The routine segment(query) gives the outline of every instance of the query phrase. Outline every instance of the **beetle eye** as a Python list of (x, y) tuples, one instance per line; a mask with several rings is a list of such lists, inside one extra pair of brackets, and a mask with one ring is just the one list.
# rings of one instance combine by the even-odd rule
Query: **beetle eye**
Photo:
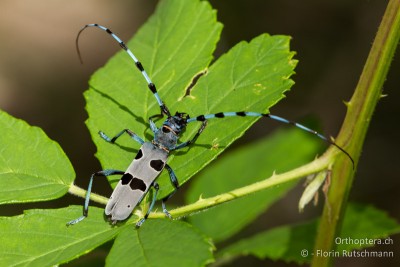
[(163, 126), (162, 129), (163, 133), (169, 133), (170, 131), (171, 130), (167, 127)]

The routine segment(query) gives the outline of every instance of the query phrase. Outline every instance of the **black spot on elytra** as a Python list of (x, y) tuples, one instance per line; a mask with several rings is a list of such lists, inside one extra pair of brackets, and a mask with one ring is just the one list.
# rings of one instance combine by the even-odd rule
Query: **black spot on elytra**
[(147, 188), (144, 182), (143, 181), (143, 180), (137, 178), (133, 178), (130, 184), (131, 189), (134, 190), (140, 190), (144, 192), (146, 189)]
[(155, 170), (158, 172), (159, 172), (163, 169), (164, 165), (164, 162), (161, 160), (151, 160), (150, 162), (150, 166)]
[(135, 160), (137, 160), (141, 158), (142, 158), (143, 154), (142, 150), (140, 148), (135, 158)]
[(122, 185), (126, 185), (127, 184), (132, 180), (133, 176), (129, 173), (126, 173), (122, 176), (121, 181)]

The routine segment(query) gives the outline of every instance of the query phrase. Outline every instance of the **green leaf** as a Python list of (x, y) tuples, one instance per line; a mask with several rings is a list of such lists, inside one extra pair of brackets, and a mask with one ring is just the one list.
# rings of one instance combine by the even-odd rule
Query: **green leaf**
[[(293, 72), (295, 61), (291, 60), (293, 53), (289, 51), (289, 36), (271, 36), (264, 34), (253, 39), (250, 43), (244, 42), (239, 43), (226, 54), (220, 57), (210, 68), (205, 76), (199, 79), (198, 83), (192, 90), (190, 96), (183, 99), (177, 109), (186, 111), (194, 117), (201, 114), (214, 113), (224, 111), (245, 111), (268, 112), (269, 108), (284, 96), (283, 92), (289, 89), (294, 82), (288, 78)], [(197, 141), (197, 144), (192, 147), (182, 156), (178, 157), (170, 156), (171, 161), (180, 181), (184, 182), (215, 158), (235, 140), (243, 135), (244, 133), (258, 118), (232, 118), (210, 120), (207, 127)], [(195, 134), (199, 126), (189, 125), (187, 132), (191, 137)]]
[[(205, 70), (212, 59), (212, 55), (222, 27), (216, 20), (216, 13), (206, 1), (180, 1), (169, 0), (161, 1), (155, 12), (144, 26), (138, 31), (133, 39), (126, 44), (142, 63), (146, 71), (158, 88), (161, 97), (170, 107), (176, 107), (175, 102), (184, 96), (186, 87), (190, 84), (196, 74)], [(148, 118), (152, 115), (159, 114), (160, 110), (154, 97), (148, 88), (145, 80), (125, 51), (121, 51), (103, 68), (96, 72), (90, 80), (90, 89), (85, 94), (89, 116), (87, 124), (98, 150), (97, 156), (104, 167), (125, 170), (134, 157), (139, 145), (126, 136), (117, 140), (121, 147), (109, 144), (99, 137), (98, 133), (99, 129), (111, 136), (126, 128), (131, 129), (140, 136), (148, 140), (152, 139), (151, 132), (148, 126)]]
[[(274, 260), (283, 260), (287, 262), (295, 261), (300, 264), (307, 262), (311, 259), (311, 252), (313, 248), (313, 243), (316, 233), (316, 221), (290, 226), (283, 226), (259, 233), (249, 238), (242, 239), (218, 252), (217, 256), (217, 260), (224, 261), (228, 261), (239, 256), (252, 255), (258, 258), (263, 259), (268, 258)], [(302, 257), (300, 253), (304, 249), (308, 251), (308, 257)]]
[(44, 132), (39, 128), (30, 126), (26, 122), (16, 119), (1, 110), (0, 112), (0, 203), (10, 203), (40, 201), (58, 198), (66, 194), (70, 185), (73, 181), (75, 174), (70, 162), (58, 144), (48, 138)]
[[(221, 24), (216, 21), (215, 12), (206, 1), (185, 1), (167, 0), (161, 1), (155, 13), (128, 44), (131, 49), (139, 59), (159, 90), (159, 94), (171, 111), (187, 112), (193, 117), (200, 114), (224, 111), (238, 111), (243, 110), (265, 112), (280, 99), (293, 83), (289, 78), (292, 74), (296, 61), (292, 60), (293, 53), (289, 51), (289, 37), (262, 35), (249, 42), (241, 42), (220, 58), (207, 70), (221, 30)], [(90, 89), (85, 94), (89, 116), (87, 124), (98, 150), (97, 155), (104, 168), (109, 168), (125, 170), (134, 157), (139, 145), (126, 136), (119, 138), (116, 145), (108, 144), (97, 135), (100, 129), (111, 137), (123, 129), (128, 128), (149, 141), (153, 139), (147, 120), (151, 115), (159, 114), (160, 110), (154, 97), (148, 89), (145, 81), (126, 53), (122, 51), (108, 62), (106, 66), (95, 73), (90, 82)], [(212, 120), (195, 145), (189, 149), (171, 155), (168, 161), (182, 184), (219, 154), (257, 120), (256, 118), (230, 118), (223, 121)], [(173, 190), (168, 175), (165, 171), (159, 179), (161, 198)], [(197, 73), (207, 71), (192, 89), (189, 96), (185, 96), (187, 88)], [(186, 141), (194, 135), (200, 125), (189, 125), (181, 140)]]
[[(257, 234), (252, 237), (241, 240), (229, 246), (218, 252), (218, 261), (228, 261), (240, 255), (253, 255), (262, 259), (269, 258), (275, 260), (283, 260), (287, 262), (293, 261), (302, 264), (311, 260), (314, 247), (314, 241), (316, 236), (317, 220), (297, 225), (279, 227)], [(335, 239), (338, 246), (335, 251), (339, 253), (339, 256), (343, 255), (343, 251), (366, 248), (372, 245), (367, 243), (364, 240), (376, 240), (386, 238), (391, 235), (400, 233), (400, 225), (393, 219), (389, 217), (386, 213), (371, 206), (358, 204), (354, 204), (349, 205), (346, 211), (340, 236)], [(303, 250), (307, 250), (308, 256), (304, 258), (301, 254)], [(393, 251), (393, 243), (387, 247), (386, 251)]]
[(175, 263), (167, 266), (201, 266), (213, 260), (212, 254), (213, 246), (208, 239), (201, 234), (195, 228), (184, 222), (174, 222), (167, 220), (148, 220), (139, 230), (135, 229), (136, 217), (114, 226), (107, 222), (104, 216), (104, 209), (91, 207), (88, 217), (77, 225), (66, 226), (66, 223), (82, 214), (82, 206), (71, 206), (71, 207), (53, 210), (29, 210), (22, 215), (11, 217), (0, 217), (0, 233), (1, 237), (0, 250), (0, 266), (50, 266), (67, 262), (89, 252), (100, 245), (118, 236), (107, 260), (108, 266), (131, 266), (124, 264), (135, 260), (135, 266), (162, 266), (162, 263)]
[[(104, 213), (103, 209), (92, 207), (90, 211), (90, 216), (86, 219), (77, 225), (67, 227), (66, 223), (82, 213), (82, 206), (71, 207), (53, 210), (48, 209), (44, 210), (31, 210), (27, 211), (22, 215), (11, 217), (0, 217), (0, 234), (1, 238), (0, 247), (0, 266), (50, 266), (65, 262), (84, 254), (114, 237), (118, 232), (122, 231), (124, 227), (113, 227), (104, 220)], [(126, 225), (125, 227), (135, 227), (132, 225)]]
[(378, 209), (370, 205), (352, 204), (347, 208), (341, 232), (341, 240), (337, 240), (336, 244), (338, 245), (337, 250), (345, 250), (349, 251), (355, 249), (359, 249), (372, 246), (372, 244), (360, 244), (344, 239), (348, 237), (356, 241), (360, 241), (367, 239), (379, 239), (388, 237), (388, 236), (396, 233), (400, 233), (400, 224), (388, 216), (386, 212)]
[[(200, 196), (204, 198), (220, 194), (267, 178), (272, 175), (274, 171), (280, 173), (291, 169), (305, 163), (313, 158), (318, 150), (320, 142), (315, 137), (296, 129), (278, 131), (270, 137), (244, 146), (228, 154), (209, 166), (195, 178), (187, 194), (186, 202), (191, 203), (197, 200)], [(275, 187), (217, 207), (204, 213), (199, 213), (189, 218), (191, 222), (216, 241), (224, 240), (242, 229), (268, 208), (272, 204), (286, 194), (296, 183), (292, 182)]]
[(202, 235), (192, 226), (184, 222), (164, 220), (148, 220), (139, 230), (135, 230), (134, 227), (127, 228), (118, 235), (106, 261), (106, 266), (150, 266), (154, 267), (161, 266), (173, 266), (177, 267), (196, 266), (203, 266), (213, 261), (212, 251), (214, 247), (207, 238)]

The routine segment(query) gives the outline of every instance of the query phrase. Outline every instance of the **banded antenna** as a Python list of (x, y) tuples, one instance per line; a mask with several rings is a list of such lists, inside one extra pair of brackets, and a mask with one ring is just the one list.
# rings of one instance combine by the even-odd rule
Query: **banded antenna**
[(122, 49), (124, 49), (132, 59), (139, 70), (145, 79), (148, 85), (148, 87), (155, 97), (159, 106), (161, 110), (161, 114), (164, 114), (171, 118), (171, 115), (168, 109), (159, 96), (155, 85), (151, 80), (147, 73), (146, 72), (142, 64), (136, 57), (132, 52), (121, 39), (108, 28), (105, 27), (98, 24), (87, 24), (80, 30), (76, 38), (76, 47), (79, 59), (82, 64), (83, 62), (79, 48), (79, 43), (78, 45), (80, 35), (86, 28), (91, 27), (96, 27), (106, 32), (114, 39), (118, 42)]

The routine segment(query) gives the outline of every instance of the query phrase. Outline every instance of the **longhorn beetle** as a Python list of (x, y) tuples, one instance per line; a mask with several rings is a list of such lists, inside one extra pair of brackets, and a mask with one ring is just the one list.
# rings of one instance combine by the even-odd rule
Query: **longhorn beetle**
[[(189, 114), (177, 112), (173, 116), (158, 94), (155, 84), (152, 82), (141, 63), (128, 48), (122, 40), (109, 29), (98, 24), (86, 24), (79, 32), (76, 39), (76, 46), (79, 58), (82, 62), (78, 44), (79, 37), (83, 30), (89, 27), (96, 27), (106, 32), (114, 38), (133, 60), (136, 66), (142, 74), (145, 79), (161, 110), (161, 114), (150, 117), (149, 121), (150, 127), (154, 135), (154, 139), (150, 142), (146, 142), (132, 131), (128, 129), (124, 129), (111, 139), (104, 133), (100, 131), (99, 134), (101, 138), (110, 143), (114, 144), (119, 137), (125, 133), (141, 145), (137, 154), (125, 172), (118, 170), (109, 169), (96, 172), (91, 175), (85, 199), (83, 215), (80, 217), (67, 223), (67, 225), (73, 225), (85, 219), (88, 215), (89, 201), (94, 177), (99, 176), (122, 175), (107, 204), (105, 210), (105, 214), (110, 217), (113, 224), (119, 221), (125, 220), (132, 212), (135, 207), (140, 203), (151, 187), (155, 189), (151, 203), (144, 217), (136, 223), (136, 227), (140, 227), (147, 218), (151, 211), (157, 198), (157, 194), (159, 190), (159, 186), (156, 180), (165, 167), (169, 173), (170, 181), (174, 187), (174, 191), (162, 200), (162, 208), (167, 217), (172, 218), (166, 208), (165, 203), (179, 188), (179, 182), (173, 170), (166, 162), (170, 152), (184, 148), (194, 143), (206, 127), (208, 119), (218, 118), (233, 117), (237, 116), (242, 117), (264, 117), (284, 123), (293, 125), (303, 130), (313, 134), (328, 143), (335, 146), (348, 156), (354, 165), (353, 159), (345, 150), (329, 139), (315, 131), (295, 122), (274, 115), (255, 112), (221, 112), (212, 114), (202, 115), (191, 118)], [(201, 122), (201, 126), (191, 140), (177, 144), (182, 131), (186, 128), (187, 124), (196, 121)], [(165, 114), (167, 118), (159, 129), (157, 127), (151, 118), (159, 116), (163, 117)]]

